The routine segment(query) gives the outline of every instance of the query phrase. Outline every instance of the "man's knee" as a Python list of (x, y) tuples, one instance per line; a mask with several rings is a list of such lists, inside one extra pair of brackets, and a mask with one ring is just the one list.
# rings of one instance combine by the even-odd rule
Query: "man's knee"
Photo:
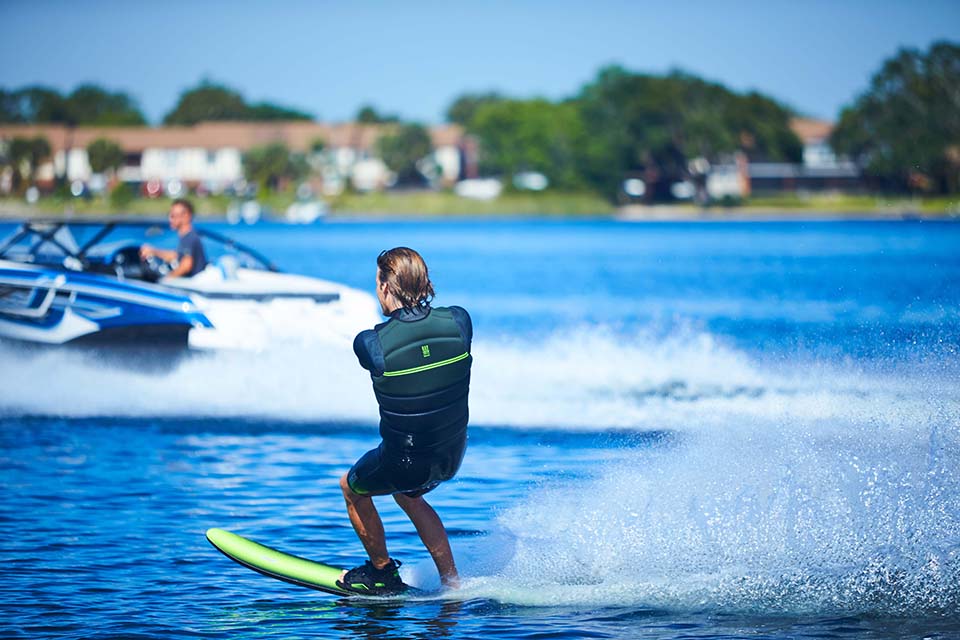
[(363, 496), (354, 492), (350, 486), (347, 472), (341, 476), (339, 484), (344, 497), (351, 502)]

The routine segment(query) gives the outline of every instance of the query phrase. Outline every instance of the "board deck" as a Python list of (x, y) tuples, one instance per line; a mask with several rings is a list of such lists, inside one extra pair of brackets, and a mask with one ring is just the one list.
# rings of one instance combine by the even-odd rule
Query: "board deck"
[(217, 549), (234, 561), (263, 575), (296, 585), (339, 596), (369, 598), (389, 598), (406, 597), (425, 594), (422, 590), (408, 586), (403, 593), (388, 596), (373, 594), (368, 595), (344, 590), (336, 585), (336, 581), (341, 578), (345, 570), (283, 552), (219, 528), (211, 528), (206, 533), (207, 540)]
[(335, 583), (344, 574), (344, 569), (334, 567), (286, 553), (222, 529), (213, 528), (206, 531), (206, 538), (211, 544), (225, 555), (236, 562), (268, 577), (335, 595), (350, 596), (359, 595), (339, 588)]
[(425, 593), (415, 587), (408, 587), (404, 593), (390, 596), (360, 594), (342, 589), (335, 584), (345, 573), (344, 569), (313, 561), (272, 548), (231, 532), (217, 528), (211, 528), (206, 533), (207, 540), (217, 549), (234, 561), (265, 576), (300, 586), (335, 595), (350, 597), (375, 598), (395, 598), (399, 595), (407, 596)]

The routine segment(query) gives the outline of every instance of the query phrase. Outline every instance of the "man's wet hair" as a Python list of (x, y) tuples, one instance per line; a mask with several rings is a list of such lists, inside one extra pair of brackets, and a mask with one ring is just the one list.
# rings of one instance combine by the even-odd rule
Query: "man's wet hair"
[(428, 304), (433, 299), (434, 293), (433, 285), (430, 280), (427, 267), (422, 257), (415, 250), (405, 247), (398, 247), (382, 252), (378, 257), (377, 261), (381, 282), (387, 283), (388, 291), (401, 302), (404, 307), (409, 308)]

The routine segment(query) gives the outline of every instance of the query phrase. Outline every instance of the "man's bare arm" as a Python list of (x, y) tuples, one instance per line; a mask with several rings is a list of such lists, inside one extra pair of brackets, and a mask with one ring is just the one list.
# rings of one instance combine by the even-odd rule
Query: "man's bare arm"
[[(180, 277), (189, 274), (193, 268), (194, 260), (190, 254), (181, 256), (178, 266), (165, 276), (171, 278)], [(176, 252), (174, 252), (174, 257), (176, 257)]]

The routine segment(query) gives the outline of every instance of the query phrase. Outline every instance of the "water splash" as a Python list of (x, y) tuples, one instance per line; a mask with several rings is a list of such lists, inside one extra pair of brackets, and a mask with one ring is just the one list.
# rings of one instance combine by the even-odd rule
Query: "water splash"
[(605, 468), (594, 482), (539, 491), (501, 516), (498, 523), (512, 538), (511, 546), (498, 541), (485, 551), (495, 556), (501, 548), (501, 567), (469, 582), (471, 593), (524, 604), (634, 605), (802, 613), (871, 613), (900, 616), (955, 616), (960, 607), (960, 414), (934, 408), (925, 422), (890, 425), (880, 421), (815, 423), (799, 421), (687, 433), (670, 449), (638, 451), (633, 461)]

